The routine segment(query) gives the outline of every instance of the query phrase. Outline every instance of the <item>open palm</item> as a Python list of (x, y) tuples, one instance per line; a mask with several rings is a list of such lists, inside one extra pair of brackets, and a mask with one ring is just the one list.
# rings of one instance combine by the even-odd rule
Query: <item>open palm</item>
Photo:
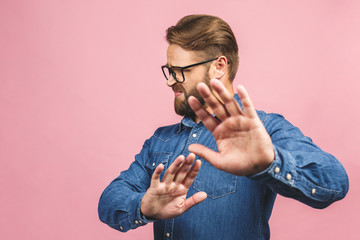
[[(238, 86), (237, 91), (242, 102), (243, 111), (230, 93), (219, 80), (213, 79), (210, 82), (212, 88), (218, 95), (220, 100), (210, 90), (206, 84), (202, 83), (198, 84), (197, 88), (209, 108), (207, 111), (195, 97), (189, 97), (189, 104), (198, 117), (213, 135), (217, 143), (219, 152), (215, 152), (200, 144), (194, 144), (189, 146), (190, 151), (210, 162), (215, 167), (221, 170), (240, 176), (246, 176), (254, 174), (267, 168), (274, 159), (274, 152), (271, 139), (259, 118), (247, 92), (243, 86)], [(216, 117), (209, 113), (209, 109), (213, 111)]]
[(160, 180), (160, 175), (164, 168), (165, 167), (161, 164), (157, 167), (153, 173), (150, 186), (143, 198), (141, 204), (141, 211), (147, 218), (160, 219), (167, 219), (177, 217), (195, 205), (205, 200), (207, 196), (205, 192), (199, 192), (188, 198), (186, 196), (189, 189), (201, 167), (201, 160), (194, 161), (195, 159), (195, 154), (189, 154), (187, 158), (184, 161), (184, 156), (178, 156), (165, 173), (161, 181)]

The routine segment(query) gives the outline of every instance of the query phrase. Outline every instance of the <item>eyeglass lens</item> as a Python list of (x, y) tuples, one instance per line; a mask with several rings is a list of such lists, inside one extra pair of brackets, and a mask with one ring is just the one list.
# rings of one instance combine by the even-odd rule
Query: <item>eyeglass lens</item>
[(181, 82), (183, 81), (183, 77), (180, 69), (176, 68), (173, 68), (165, 67), (165, 69), (163, 69), (164, 73), (166, 77), (166, 79), (169, 79), (171, 75), (175, 80), (176, 78), (176, 81)]

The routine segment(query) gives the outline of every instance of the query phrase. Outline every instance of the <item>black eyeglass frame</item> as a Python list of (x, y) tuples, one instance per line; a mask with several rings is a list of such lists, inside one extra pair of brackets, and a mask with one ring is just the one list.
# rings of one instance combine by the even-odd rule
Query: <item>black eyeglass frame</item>
[[(210, 62), (218, 59), (218, 57), (216, 58), (207, 60), (193, 64), (186, 66), (182, 67), (176, 66), (169, 67), (166, 65), (161, 66), (162, 70), (163, 73), (167, 81), (168, 79), (168, 78), (165, 72), (165, 69), (167, 69), (169, 73), (169, 76), (172, 75), (175, 81), (179, 83), (183, 83), (185, 80), (185, 78), (183, 70), (196, 66)], [(182, 75), (182, 81), (179, 81), (176, 77), (176, 73), (171, 69), (176, 68), (180, 70)]]

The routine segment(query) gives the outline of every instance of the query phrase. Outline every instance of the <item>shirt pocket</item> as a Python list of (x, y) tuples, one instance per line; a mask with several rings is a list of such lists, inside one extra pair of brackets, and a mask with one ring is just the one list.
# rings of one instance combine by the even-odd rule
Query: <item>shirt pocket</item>
[[(220, 170), (215, 168), (215, 167), (205, 160), (201, 158), (198, 158), (201, 160), (202, 164), (201, 168), (199, 172), (194, 181), (193, 188), (199, 191), (203, 191), (207, 193), (208, 197), (214, 199), (222, 197), (230, 194), (235, 193), (236, 189), (237, 177), (231, 174)], [(211, 147), (212, 150), (217, 151), (217, 147)]]
[(152, 154), (146, 164), (146, 168), (148, 171), (150, 176), (151, 175), (152, 175), (155, 169), (159, 164), (163, 164), (164, 165), (164, 169), (161, 175), (161, 178), (168, 167), (169, 160), (171, 156), (171, 153), (166, 152), (162, 152), (160, 153), (156, 153)]

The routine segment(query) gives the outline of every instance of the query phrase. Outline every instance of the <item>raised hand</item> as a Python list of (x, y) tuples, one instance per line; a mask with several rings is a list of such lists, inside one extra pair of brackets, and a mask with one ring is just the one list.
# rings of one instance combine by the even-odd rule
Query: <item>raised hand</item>
[[(177, 217), (195, 205), (205, 200), (207, 196), (205, 192), (199, 192), (186, 199), (186, 195), (189, 189), (200, 169), (201, 165), (201, 161), (199, 160), (195, 161), (195, 155), (191, 152), (186, 159), (181, 155), (173, 162), (165, 173), (162, 180), (160, 182), (160, 176), (164, 168), (165, 167), (161, 164), (155, 169), (151, 179), (151, 183), (141, 202), (141, 213), (148, 218), (157, 219), (167, 219)], [(194, 161), (193, 166), (191, 166)]]
[(216, 79), (211, 79), (210, 84), (213, 89), (218, 95), (219, 100), (210, 90), (206, 84), (202, 83), (198, 84), (197, 89), (209, 108), (215, 113), (216, 118), (211, 115), (200, 103), (195, 97), (189, 97), (188, 101), (190, 106), (198, 117), (213, 135), (216, 141), (219, 152), (215, 152), (200, 144), (193, 144), (188, 147), (190, 151), (210, 162), (213, 166), (221, 170), (240, 176), (248, 176), (259, 172), (267, 168), (275, 158), (274, 152), (271, 139), (258, 116), (247, 92), (243, 86), (239, 86), (236, 88), (243, 106), (243, 111), (230, 93), (220, 81)]

